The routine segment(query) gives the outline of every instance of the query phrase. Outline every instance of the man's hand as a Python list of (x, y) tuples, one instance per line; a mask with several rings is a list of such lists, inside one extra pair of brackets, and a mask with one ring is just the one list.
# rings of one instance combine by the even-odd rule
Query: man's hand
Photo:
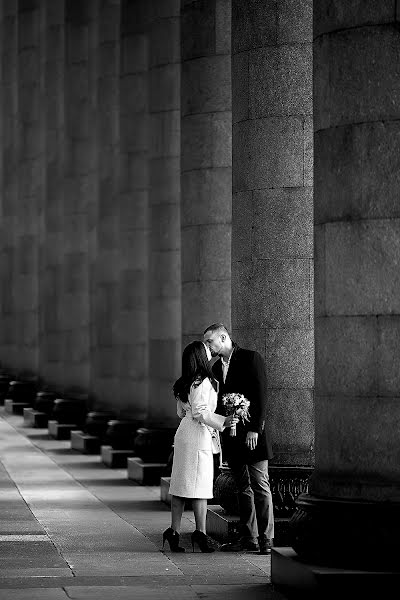
[(247, 447), (251, 450), (255, 450), (258, 440), (258, 433), (250, 431), (248, 431), (247, 434), (246, 439), (246, 443)]

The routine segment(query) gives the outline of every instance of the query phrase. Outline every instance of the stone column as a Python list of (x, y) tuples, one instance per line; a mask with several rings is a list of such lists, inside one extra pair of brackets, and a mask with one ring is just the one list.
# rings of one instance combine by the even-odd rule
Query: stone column
[(2, 280), (1, 292), (2, 312), (1, 343), (1, 353), (0, 360), (3, 367), (13, 369), (16, 363), (17, 352), (15, 291), (16, 261), (15, 228), (17, 201), (17, 77), (18, 70), (17, 63), (17, 7), (15, 3), (6, 5), (2, 4), (2, 15), (1, 38), (2, 49), (1, 60), (1, 129), (2, 149), (1, 162), (2, 183), (1, 206), (2, 229), (1, 250)]
[(140, 421), (147, 417), (149, 345), (148, 296), (149, 212), (148, 207), (149, 185), (148, 161), (149, 141), (148, 84), (148, 0), (123, 0), (121, 7), (120, 97), (120, 126), (121, 136), (119, 206), (119, 252), (118, 335), (120, 342), (119, 366), (120, 400), (127, 415)]
[(271, 431), (275, 454), (274, 463), (284, 465), (309, 465), (313, 459), (313, 326), (312, 161), (312, 0), (288, 0), (284, 2), (235, 0), (232, 4), (232, 55), (233, 175), (232, 267), (232, 325), (234, 339), (241, 345), (258, 350), (265, 358), (268, 375), (268, 425)]
[(121, 407), (119, 395), (119, 344), (117, 336), (119, 279), (119, 205), (118, 190), (119, 168), (119, 41), (120, 9), (119, 4), (109, 0), (104, 0), (97, 4), (97, 20), (96, 77), (94, 81), (96, 100), (96, 114), (95, 131), (93, 143), (96, 174), (95, 183), (97, 194), (97, 204), (93, 213), (94, 243), (92, 292), (93, 322), (92, 359), (93, 363), (92, 380), (92, 389), (98, 404), (118, 411)]
[(38, 227), (39, 207), (43, 194), (42, 162), (44, 141), (40, 115), (40, 13), (38, 0), (27, 3), (20, 0), (18, 4), (18, 137), (19, 144), (18, 167), (17, 219), (14, 223), (16, 247), (16, 294), (14, 300), (16, 308), (16, 318), (14, 325), (17, 330), (17, 340), (18, 354), (14, 365), (20, 371), (36, 375), (38, 368), (39, 323), (38, 318), (38, 293), (39, 231)]
[(65, 106), (65, 148), (63, 214), (62, 228), (64, 245), (61, 310), (62, 314), (62, 335), (64, 378), (63, 383), (66, 388), (87, 392), (89, 381), (89, 278), (88, 251), (88, 186), (93, 160), (93, 150), (90, 138), (89, 123), (89, 39), (90, 3), (77, 4), (67, 0), (65, 18)]
[(181, 368), (181, 273), (180, 250), (180, 30), (180, 0), (171, 1), (155, 0), (152, 7), (153, 11), (150, 38), (150, 88), (149, 105), (151, 129), (149, 219), (150, 226), (149, 255), (149, 366), (150, 372), (149, 399), (149, 424), (176, 425), (176, 407), (171, 390), (174, 380), (179, 376)]
[(293, 546), (303, 557), (337, 566), (378, 570), (388, 568), (398, 572), (398, 541), (400, 533), (400, 447), (399, 443), (400, 333), (400, 214), (398, 198), (400, 178), (400, 56), (399, 6), (395, 12), (395, 3), (349, 3), (344, 0), (324, 0), (314, 4), (315, 226), (315, 298), (316, 388), (315, 396), (316, 462), (309, 492), (299, 503), (298, 526)]
[(39, 352), (39, 374), (48, 386), (59, 386), (63, 380), (63, 350), (61, 342), (61, 315), (63, 244), (62, 226), (63, 222), (63, 204), (64, 188), (63, 184), (64, 130), (64, 65), (65, 55), (64, 32), (64, 0), (57, 0), (42, 5), (42, 110), (41, 117), (45, 140), (43, 171), (44, 184), (40, 225), (40, 235), (39, 316), (40, 337)]
[(232, 207), (231, 106), (231, 59), (230, 55), (231, 37), (231, 1), (227, 0), (186, 1), (182, 1), (182, 80), (181, 101), (181, 207), (182, 253), (182, 337), (183, 347), (192, 340), (201, 338), (204, 328), (212, 322), (224, 322), (229, 329), (231, 325), (231, 214)]

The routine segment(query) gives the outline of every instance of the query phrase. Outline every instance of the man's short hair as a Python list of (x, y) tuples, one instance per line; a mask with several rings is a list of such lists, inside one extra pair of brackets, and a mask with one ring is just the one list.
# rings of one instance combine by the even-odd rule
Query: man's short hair
[(228, 330), (224, 324), (222, 323), (214, 323), (208, 327), (204, 330), (203, 335), (207, 334), (206, 333), (206, 332), (211, 331), (211, 333), (219, 332), (224, 333), (230, 335)]

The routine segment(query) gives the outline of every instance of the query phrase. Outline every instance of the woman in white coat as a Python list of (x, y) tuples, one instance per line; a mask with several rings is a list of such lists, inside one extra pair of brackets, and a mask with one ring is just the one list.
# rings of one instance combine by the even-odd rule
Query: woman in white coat
[(174, 448), (173, 463), (170, 483), (171, 505), (171, 525), (163, 534), (163, 547), (168, 540), (172, 552), (185, 552), (184, 548), (179, 546), (179, 532), (186, 498), (191, 498), (195, 518), (196, 528), (191, 537), (193, 550), (196, 543), (202, 552), (213, 552), (214, 548), (208, 545), (206, 531), (207, 498), (213, 498), (213, 471), (214, 467), (213, 454), (220, 451), (219, 431), (236, 423), (238, 419), (233, 416), (223, 416), (215, 413), (217, 402), (217, 382), (214, 378), (209, 362), (211, 355), (203, 342), (195, 341), (185, 347), (182, 358), (182, 375), (174, 384), (173, 391), (177, 401), (177, 411), (181, 421), (174, 438)]

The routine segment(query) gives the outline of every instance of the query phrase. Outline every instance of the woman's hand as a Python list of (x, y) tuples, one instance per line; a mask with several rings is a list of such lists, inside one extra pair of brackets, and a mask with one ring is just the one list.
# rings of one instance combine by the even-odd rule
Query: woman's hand
[(237, 416), (233, 415), (228, 415), (225, 419), (224, 426), (227, 427), (231, 427), (231, 426), (236, 424), (239, 422), (239, 418)]

